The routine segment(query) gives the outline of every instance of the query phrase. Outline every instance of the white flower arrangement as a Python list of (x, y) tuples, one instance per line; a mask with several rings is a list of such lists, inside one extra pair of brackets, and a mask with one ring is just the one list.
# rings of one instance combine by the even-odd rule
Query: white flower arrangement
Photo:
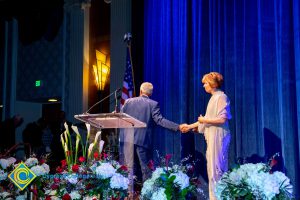
[(174, 183), (178, 184), (179, 185), (181, 190), (185, 189), (186, 188), (190, 185), (189, 179), (190, 179), (186, 174), (181, 171), (176, 172), (178, 173), (173, 173), (169, 176), (173, 176), (174, 175), (176, 177), (174, 181)]
[(25, 161), (25, 165), (30, 168), (33, 166), (38, 165), (38, 163), (39, 163), (37, 158), (31, 157), (29, 158)]
[(290, 179), (281, 172), (270, 173), (270, 168), (267, 164), (261, 163), (254, 164), (248, 163), (249, 164), (244, 164), (233, 170), (225, 173), (222, 177), (217, 183), (216, 187), (215, 192), (217, 199), (233, 199), (237, 198), (264, 199), (268, 200), (275, 199), (288, 199), (292, 198), (293, 188), (290, 183)]
[(161, 175), (163, 172), (164, 174), (164, 169), (160, 167), (156, 168), (155, 170), (152, 174), (152, 178), (150, 179), (154, 180), (158, 179)]
[(7, 180), (8, 179), (8, 175), (11, 171), (12, 170), (14, 169), (14, 164), (16, 161), (16, 159), (12, 157), (11, 157), (4, 159), (0, 159), (0, 182), (3, 181)]
[(112, 177), (110, 181), (110, 187), (114, 189), (118, 189), (127, 190), (128, 188), (129, 183), (129, 179), (128, 178), (123, 176), (123, 175), (116, 173), (112, 176)]
[(50, 168), (48, 164), (44, 163), (40, 166), (43, 167), (47, 175), (50, 171)]
[(9, 164), (8, 160), (4, 159), (0, 159), (0, 166), (2, 169), (6, 169), (9, 165)]
[(0, 181), (5, 180), (7, 179), (7, 175), (8, 175), (5, 171), (0, 169)]
[(98, 200), (97, 196), (86, 196), (88, 197), (84, 197), (83, 200)]
[(62, 199), (56, 196), (51, 196), (51, 200), (60, 200)]
[(35, 157), (31, 157), (24, 161), (24, 163), (36, 176), (33, 180), (25, 189), (26, 190), (21, 190), (16, 186), (12, 183), (12, 182), (8, 177), (8, 175), (12, 173), (12, 171), (16, 169), (15, 168), (19, 166), (20, 162), (16, 162), (17, 160), (13, 157), (8, 157), (10, 158), (0, 159), (0, 189), (1, 187), (0, 199), (8, 199), (6, 200), (15, 199), (21, 200), (23, 199), (27, 199), (27, 195), (26, 194), (30, 190), (31, 190), (35, 192), (37, 191), (31, 186), (36, 185), (34, 186), (38, 185), (42, 186), (41, 180), (43, 175), (49, 174), (50, 170), (50, 167), (42, 160), (39, 162)]
[[(97, 132), (95, 139), (91, 142), (89, 141), (90, 133), (90, 125), (86, 123), (87, 131), (87, 136), (86, 141), (83, 141), (77, 127), (72, 125), (72, 128), (76, 134), (76, 143), (73, 145), (68, 128), (61, 136), (61, 141), (62, 145), (65, 149), (65, 159), (61, 161), (61, 165), (56, 168), (56, 173), (54, 174), (43, 176), (45, 184), (39, 189), (41, 194), (48, 200), (57, 198), (62, 199), (69, 199), (76, 200), (74, 199), (93, 200), (115, 198), (125, 198), (127, 195), (127, 191), (129, 182), (128, 175), (128, 170), (126, 166), (121, 165), (111, 157), (103, 151), (104, 140), (99, 142), (101, 131)], [(79, 151), (79, 146), (81, 143), (81, 151)]]
[(26, 200), (27, 199), (26, 195), (20, 195), (16, 197), (16, 200)]
[(78, 181), (78, 175), (74, 173), (70, 174), (69, 173), (66, 177), (67, 182), (72, 184), (75, 185)]
[(11, 194), (8, 192), (1, 192), (0, 195), (0, 199), (7, 199)]
[(6, 159), (0, 159), (0, 169), (5, 170), (10, 167), (13, 166), (13, 165), (16, 161), (16, 159), (12, 157), (10, 157)]
[(98, 177), (100, 177), (102, 179), (110, 178), (111, 177), (115, 174), (116, 170), (110, 163), (101, 163), (100, 166), (97, 167), (95, 171)]
[[(8, 176), (19, 164), (15, 164), (16, 159), (12, 157), (3, 159), (0, 159), (0, 199), (26, 199), (30, 192), (36, 198), (48, 200), (65, 199), (80, 200), (78, 199), (95, 200), (112, 198), (119, 199), (124, 199), (128, 194), (127, 190), (129, 185), (128, 170), (126, 166), (120, 165), (117, 161), (113, 160), (111, 156), (103, 152), (104, 141), (98, 141), (101, 133), (99, 131), (89, 150), (89, 125), (87, 124), (88, 135), (86, 142), (82, 141), (77, 127), (72, 127), (76, 134), (76, 145), (72, 144), (68, 131), (61, 134), (62, 142), (62, 146), (66, 147), (65, 156), (65, 160), (61, 160), (61, 165), (56, 168), (56, 174), (50, 174), (50, 167), (45, 162), (47, 159), (47, 155), (40, 160), (32, 156), (23, 162), (36, 176), (32, 182), (22, 191), (9, 180)], [(81, 142), (81, 151), (78, 150)]]
[[(195, 179), (187, 175), (188, 171), (188, 166), (178, 165), (169, 166), (171, 157), (170, 153), (164, 158), (162, 158), (162, 163), (166, 166), (161, 166), (156, 168), (153, 172), (151, 178), (147, 179), (143, 184), (141, 195), (141, 199), (148, 200), (155, 200), (160, 199), (158, 200), (177, 199), (186, 199), (196, 195), (196, 183)], [(154, 170), (153, 162), (152, 162), (149, 167)]]
[(189, 186), (191, 186), (190, 181), (190, 177), (189, 177), (180, 169), (174, 170), (174, 168), (170, 167), (168, 169), (168, 172), (166, 168), (157, 168), (153, 173), (150, 179), (146, 180), (143, 185), (143, 187), (141, 193), (143, 199), (148, 199), (152, 200), (162, 199), (160, 200), (168, 199), (167, 195), (165, 194), (166, 190), (171, 190), (169, 189), (177, 188), (175, 190), (179, 191), (190, 190)]
[(48, 164), (44, 163), (40, 165), (38, 159), (34, 157), (32, 157), (28, 158), (25, 162), (26, 166), (30, 168), (35, 175), (39, 177), (44, 175), (49, 174), (50, 170), (50, 168)]
[(78, 191), (72, 191), (70, 194), (71, 199), (81, 199), (81, 196)]
[(154, 192), (150, 199), (153, 200), (163, 199), (161, 200), (166, 199), (167, 199), (167, 195), (165, 194), (165, 190), (167, 189), (164, 188), (159, 188), (158, 190)]
[(49, 173), (49, 171), (47, 172), (45, 168), (43, 166), (37, 165), (35, 166), (34, 166), (30, 168), (35, 175), (37, 176), (41, 176)]

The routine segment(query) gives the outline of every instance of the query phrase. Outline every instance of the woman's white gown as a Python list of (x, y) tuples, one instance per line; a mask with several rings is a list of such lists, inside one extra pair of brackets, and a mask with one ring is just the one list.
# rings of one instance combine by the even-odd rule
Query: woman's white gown
[[(224, 124), (219, 126), (206, 124), (204, 130), (204, 134), (207, 145), (206, 157), (207, 161), (207, 168), (209, 183), (209, 194), (210, 200), (216, 199), (214, 193), (216, 182), (221, 178), (222, 174), (228, 170), (228, 152), (230, 141), (230, 137), (231, 137), (228, 125), (228, 119)], [(208, 119), (212, 119), (221, 118), (231, 119), (230, 108), (230, 102), (227, 96), (221, 91), (216, 91), (211, 97), (208, 103), (206, 113), (204, 117)]]

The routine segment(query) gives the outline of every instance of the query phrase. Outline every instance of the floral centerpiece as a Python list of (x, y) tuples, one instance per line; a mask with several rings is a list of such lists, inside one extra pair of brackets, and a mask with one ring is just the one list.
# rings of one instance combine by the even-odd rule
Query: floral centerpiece
[(100, 154), (94, 153), (95, 160), (91, 166), (83, 162), (83, 157), (78, 158), (82, 163), (77, 165), (73, 165), (71, 173), (67, 169), (66, 161), (64, 159), (61, 163), (61, 166), (56, 170), (58, 170), (56, 174), (47, 176), (44, 176), (44, 179), (49, 179), (48, 184), (45, 190), (45, 195), (46, 199), (54, 199), (58, 198), (63, 199), (85, 199), (92, 198), (96, 199), (117, 198), (121, 198), (127, 196), (127, 189), (129, 181), (127, 177), (128, 173), (126, 167), (121, 165), (117, 162), (106, 157), (105, 153)]
[(150, 178), (144, 182), (141, 193), (141, 198), (147, 200), (158, 200), (156, 199), (162, 200), (167, 199), (165, 200), (178, 199), (189, 199), (194, 198), (196, 194), (197, 178), (192, 177), (194, 167), (191, 165), (176, 164), (170, 163), (171, 155), (167, 154), (164, 158), (161, 158), (161, 162), (159, 167), (155, 168), (153, 161), (150, 161), (148, 166), (153, 172), (151, 178)]
[(99, 141), (101, 131), (97, 132), (94, 140), (89, 143), (90, 131), (90, 125), (86, 123), (87, 129), (87, 140), (83, 141), (76, 126), (72, 126), (76, 137), (74, 142), (67, 125), (65, 123), (65, 130), (61, 135), (61, 143), (64, 150), (65, 160), (61, 160), (61, 165), (56, 168), (56, 174), (49, 174), (50, 170), (44, 159), (39, 160), (34, 157), (28, 158), (24, 163), (37, 177), (21, 192), (7, 177), (18, 165), (15, 158), (0, 159), (0, 199), (27, 199), (32, 197), (36, 199), (38, 198), (47, 200), (54, 199), (72, 200), (79, 199), (91, 200), (106, 199), (121, 199), (126, 197), (129, 183), (128, 176), (128, 171), (126, 166), (121, 165), (110, 156), (103, 151), (104, 140)]
[(42, 176), (49, 174), (50, 169), (48, 164), (47, 166), (44, 159), (38, 160), (37, 158), (33, 157), (28, 158), (24, 163), (36, 176), (36, 178), (22, 191), (18, 188), (9, 180), (8, 176), (19, 164), (15, 158), (14, 157), (10, 157), (6, 159), (0, 159), (0, 199), (27, 199), (31, 191), (34, 195), (38, 196), (38, 192), (37, 187), (42, 187), (43, 183), (42, 180)]
[(10, 158), (0, 159), (0, 199), (9, 199), (9, 198), (13, 199), (13, 197), (23, 196), (22, 195), (24, 194), (19, 190), (17, 190), (17, 189), (14, 185), (8, 178), (8, 176), (14, 168), (14, 163), (15, 165), (16, 159), (13, 157), (8, 157)]
[(265, 199), (269, 200), (273, 199), (292, 199), (293, 188), (288, 177), (284, 176), (286, 175), (281, 172), (275, 170), (274, 174), (271, 170), (274, 163), (274, 156), (270, 159), (269, 164), (261, 163), (254, 164), (252, 163), (247, 163), (239, 166), (239, 167), (225, 173), (222, 177), (217, 183), (215, 192), (217, 199)]
[(128, 178), (128, 172), (127, 167), (121, 165), (115, 161), (107, 154), (103, 150), (104, 141), (99, 141), (99, 137), (102, 131), (98, 131), (93, 142), (88, 142), (90, 134), (90, 125), (86, 124), (88, 132), (86, 142), (83, 142), (76, 126), (71, 126), (76, 135), (76, 141), (74, 146), (72, 143), (72, 138), (68, 129), (68, 126), (65, 124), (66, 131), (61, 136), (62, 145), (65, 151), (65, 160), (61, 161), (61, 165), (56, 168), (57, 173), (49, 176), (44, 176), (44, 180), (46, 180), (48, 184), (44, 189), (45, 199), (62, 199), (66, 200), (73, 199), (105, 199), (109, 198), (114, 199), (118, 199), (126, 197), (129, 182)]

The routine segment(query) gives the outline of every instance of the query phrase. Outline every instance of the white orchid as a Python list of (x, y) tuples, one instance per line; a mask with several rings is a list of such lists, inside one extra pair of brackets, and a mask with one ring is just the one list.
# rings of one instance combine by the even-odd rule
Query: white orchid
[(99, 143), (99, 153), (101, 154), (103, 149), (104, 143), (105, 143), (102, 139)]

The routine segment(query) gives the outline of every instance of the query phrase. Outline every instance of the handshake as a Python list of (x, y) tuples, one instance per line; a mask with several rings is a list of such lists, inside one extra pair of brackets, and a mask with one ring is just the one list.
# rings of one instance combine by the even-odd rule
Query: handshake
[(179, 125), (179, 129), (181, 133), (185, 133), (189, 131), (191, 131), (189, 130), (193, 128), (189, 126), (191, 125), (189, 125), (185, 123), (186, 124), (181, 124)]
[(181, 133), (185, 133), (191, 130), (193, 130), (195, 132), (199, 132), (203, 133), (203, 132), (205, 128), (205, 124), (208, 123), (208, 120), (204, 117), (201, 115), (198, 117), (198, 121), (194, 122), (196, 123), (190, 124), (185, 124), (187, 123), (181, 124), (179, 125), (179, 129)]

